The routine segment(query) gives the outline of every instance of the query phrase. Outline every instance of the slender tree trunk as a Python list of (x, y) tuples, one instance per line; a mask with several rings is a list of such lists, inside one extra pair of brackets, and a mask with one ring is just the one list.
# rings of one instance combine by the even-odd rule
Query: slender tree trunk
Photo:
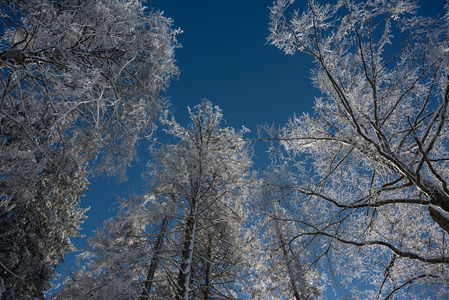
[(182, 253), (182, 261), (180, 270), (178, 278), (178, 283), (177, 300), (190, 300), (190, 296), (191, 276), (192, 275), (194, 247), (196, 237), (198, 204), (198, 201), (195, 196), (191, 203), (192, 207), (190, 215), (187, 220), (184, 245)]
[(204, 300), (208, 300), (210, 299), (211, 279), (211, 267), (212, 261), (211, 263), (212, 257), (212, 244), (211, 246), (212, 240), (210, 234), (208, 236), (208, 246), (206, 256), (206, 268), (205, 279), (205, 283)]
[(157, 269), (159, 262), (159, 254), (161, 253), (168, 223), (168, 217), (164, 217), (162, 221), (160, 232), (154, 247), (154, 251), (144, 284), (144, 288), (141, 295), (140, 300), (144, 300), (149, 299), (155, 273)]

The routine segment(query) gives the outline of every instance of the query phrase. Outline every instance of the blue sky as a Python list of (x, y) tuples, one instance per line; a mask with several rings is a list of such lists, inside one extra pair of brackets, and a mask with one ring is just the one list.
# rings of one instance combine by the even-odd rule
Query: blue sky
[(203, 98), (207, 98), (223, 109), (226, 118), (231, 125), (236, 127), (243, 124), (255, 130), (255, 124), (272, 123), (284, 119), (296, 110), (300, 110), (311, 101), (298, 99), (301, 91), (310, 93), (309, 72), (304, 72), (297, 65), (305, 62), (304, 68), (310, 69), (311, 63), (302, 61), (302, 57), (291, 57), (285, 55), (270, 45), (266, 45), (266, 38), (268, 34), (269, 8), (272, 0), (220, 1), (195, 1), (153, 0), (152, 5), (161, 9), (168, 16), (173, 18), (175, 26), (185, 30), (179, 39), (184, 48), (178, 50), (177, 57), (181, 74), (178, 82), (173, 82), (168, 92), (177, 111), (182, 115), (186, 105), (196, 104)]
[[(269, 8), (273, 0), (229, 0), (225, 1), (201, 0), (192, 1), (172, 0), (152, 0), (152, 6), (164, 11), (164, 15), (173, 19), (175, 28), (180, 28), (185, 32), (177, 37), (182, 46), (176, 53), (177, 64), (181, 72), (178, 80), (173, 80), (165, 95), (170, 98), (177, 121), (184, 125), (188, 122), (187, 106), (193, 107), (205, 97), (221, 108), (228, 125), (237, 128), (244, 125), (253, 132), (246, 137), (256, 137), (257, 125), (270, 124), (283, 125), (295, 113), (311, 112), (314, 97), (320, 96), (320, 92), (311, 85), (310, 71), (313, 66), (310, 56), (298, 53), (294, 56), (286, 55), (273, 46), (266, 44), (268, 34)], [(128, 171), (129, 181), (121, 185), (113, 179), (96, 178), (91, 180), (90, 190), (82, 200), (81, 207), (91, 207), (82, 231), (87, 237), (106, 219), (114, 215), (114, 205), (118, 200), (117, 196), (125, 196), (131, 190), (141, 193), (145, 188), (140, 175), (148, 158), (145, 154), (145, 146), (141, 146), (141, 162)], [(423, 2), (421, 13), (427, 15), (443, 14), (444, 0), (428, 0)], [(267, 145), (261, 143), (256, 145), (256, 168), (264, 168), (264, 153)], [(67, 255), (64, 267), (73, 265), (73, 255)], [(73, 239), (77, 247), (82, 247), (87, 239)], [(299, 0), (302, 4), (306, 1)]]

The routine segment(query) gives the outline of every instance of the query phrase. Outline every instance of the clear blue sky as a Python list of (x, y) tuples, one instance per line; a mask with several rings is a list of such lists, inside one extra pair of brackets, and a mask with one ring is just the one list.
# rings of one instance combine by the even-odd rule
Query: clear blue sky
[[(188, 121), (187, 106), (193, 107), (205, 97), (221, 108), (229, 126), (240, 128), (243, 124), (253, 132), (247, 137), (255, 137), (258, 125), (269, 124), (283, 125), (295, 113), (311, 112), (314, 97), (321, 95), (311, 84), (310, 71), (313, 66), (310, 56), (298, 53), (294, 56), (288, 56), (265, 42), (268, 35), (269, 9), (273, 0), (198, 0), (194, 1), (174, 0), (152, 0), (152, 6), (164, 11), (164, 15), (174, 20), (174, 27), (183, 29), (184, 33), (177, 37), (183, 48), (177, 49), (176, 58), (181, 72), (179, 79), (172, 82), (165, 96), (169, 97), (175, 112), (176, 119), (184, 126)], [(120, 185), (112, 179), (92, 179), (90, 189), (82, 199), (81, 207), (91, 207), (82, 231), (87, 237), (107, 218), (114, 216), (113, 205), (118, 199), (115, 195), (126, 196), (127, 190), (134, 189), (138, 194), (145, 189), (140, 174), (146, 163), (145, 147), (142, 147), (141, 163), (128, 171), (129, 181)], [(443, 14), (444, 0), (423, 0), (421, 13), (427, 15)], [(256, 155), (262, 157), (267, 145), (256, 145)], [(85, 246), (85, 239), (73, 239), (77, 247)], [(73, 255), (66, 255), (66, 265), (73, 265)], [(265, 168), (260, 159), (255, 168)], [(297, 0), (303, 4), (306, 0)]]

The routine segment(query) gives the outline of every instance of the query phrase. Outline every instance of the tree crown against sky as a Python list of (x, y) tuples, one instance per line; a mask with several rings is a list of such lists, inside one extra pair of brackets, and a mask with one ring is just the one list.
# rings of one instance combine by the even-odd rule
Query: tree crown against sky
[(150, 165), (150, 175), (157, 183), (157, 193), (172, 195), (179, 207), (178, 216), (182, 235), (173, 242), (180, 250), (178, 261), (179, 269), (174, 289), (177, 299), (214, 298), (232, 299), (236, 297), (239, 280), (243, 282), (245, 248), (249, 246), (243, 235), (246, 218), (245, 202), (249, 199), (248, 191), (250, 174), (249, 169), (252, 165), (250, 147), (242, 138), (247, 129), (235, 130), (229, 127), (221, 128), (224, 122), (221, 110), (205, 99), (200, 105), (189, 111), (191, 122), (188, 127), (184, 128), (172, 119), (164, 121), (168, 126), (168, 132), (181, 140), (175, 145), (163, 145), (154, 154), (159, 165)]
[(245, 278), (250, 275), (245, 265), (251, 263), (248, 259), (250, 246), (247, 229), (247, 204), (250, 179), (251, 153), (248, 143), (243, 140), (244, 129), (237, 131), (229, 127), (222, 128), (223, 118), (219, 108), (205, 100), (189, 112), (191, 122), (188, 127), (183, 127), (173, 119), (165, 120), (167, 132), (178, 140), (173, 144), (164, 144), (152, 149), (154, 160), (149, 162), (150, 194), (123, 202), (123, 206), (118, 216), (106, 222), (89, 243), (89, 249), (82, 255), (88, 258), (87, 268), (82, 266), (68, 283), (67, 287), (56, 295), (56, 299), (64, 299), (72, 297), (86, 299), (99, 299), (129, 297), (144, 299), (155, 297), (162, 299), (200, 299), (235, 299), (238, 293), (245, 293)]
[(54, 270), (63, 260), (63, 254), (75, 250), (69, 238), (77, 235), (86, 210), (79, 208), (80, 197), (87, 188), (89, 175), (98, 173), (115, 174), (125, 179), (125, 170), (136, 155), (135, 148), (141, 136), (151, 134), (157, 116), (167, 103), (159, 94), (178, 71), (174, 63), (174, 50), (177, 46), (176, 31), (171, 28), (171, 21), (159, 12), (145, 10), (140, 1), (38, 1), (3, 1), (0, 5), (1, 40), (0, 45), (0, 87), (1, 91), (0, 110), (0, 230), (2, 299), (31, 298), (44, 298), (43, 292), (50, 288)]
[(292, 2), (279, 0), (271, 9), (270, 42), (288, 54), (303, 52), (310, 55), (316, 64), (312, 79), (315, 86), (323, 92), (323, 97), (315, 99), (314, 115), (295, 116), (279, 131), (271, 131), (272, 137), (281, 141), (276, 153), (279, 163), (273, 173), (281, 176), (268, 181), (267, 192), (272, 192), (288, 212), (285, 216), (272, 216), (276, 219), (286, 219), (299, 228), (292, 239), (306, 249), (315, 249), (310, 262), (316, 264), (327, 261), (340, 282), (347, 286), (361, 280), (367, 284), (358, 288), (352, 285), (352, 297), (373, 299), (437, 297), (447, 297), (447, 265), (449, 257), (446, 248), (449, 228), (448, 143), (447, 105), (449, 100), (447, 18), (435, 19), (416, 16), (417, 3), (413, 1), (340, 1), (336, 4), (320, 4), (316, 1), (308, 1), (308, 9), (303, 12), (295, 12), (288, 18), (286, 12)]

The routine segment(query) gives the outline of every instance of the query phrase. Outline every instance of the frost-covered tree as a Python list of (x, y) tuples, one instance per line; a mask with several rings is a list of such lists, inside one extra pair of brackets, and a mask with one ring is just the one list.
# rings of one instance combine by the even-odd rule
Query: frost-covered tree
[(157, 181), (157, 194), (166, 193), (173, 195), (179, 206), (177, 219), (179, 234), (175, 236), (172, 243), (177, 245), (178, 249), (171, 260), (166, 262), (166, 270), (176, 270), (168, 276), (175, 279), (171, 284), (176, 293), (177, 299), (216, 298), (227, 299), (236, 297), (240, 282), (245, 271), (243, 270), (246, 244), (243, 235), (246, 214), (244, 201), (248, 199), (249, 169), (251, 162), (249, 145), (241, 138), (247, 129), (236, 131), (231, 127), (221, 128), (224, 119), (219, 108), (205, 100), (189, 112), (192, 123), (185, 129), (173, 120), (165, 121), (170, 128), (167, 132), (181, 140), (177, 144), (164, 146), (154, 152), (155, 157), (159, 157), (159, 163), (151, 167), (150, 176)]
[[(166, 241), (173, 221), (171, 217), (176, 207), (172, 199), (157, 198), (152, 194), (145, 194), (141, 196), (134, 196), (129, 199), (122, 199), (120, 209), (117, 216), (104, 222), (103, 226), (97, 230), (95, 234), (88, 242), (87, 250), (80, 254), (80, 267), (66, 280), (64, 288), (53, 295), (52, 299), (148, 299), (146, 291), (154, 291), (153, 283), (162, 279), (158, 276), (160, 256), (165, 255)], [(156, 289), (159, 297), (165, 296), (169, 299), (173, 297), (170, 290), (162, 288)]]
[(314, 253), (316, 264), (328, 262), (329, 271), (338, 276), (338, 281), (351, 286), (353, 298), (386, 299), (411, 299), (427, 297), (442, 298), (448, 295), (449, 283), (448, 254), (449, 208), (448, 110), (449, 94), (448, 25), (447, 16), (435, 19), (414, 15), (418, 7), (416, 1), (400, 0), (386, 1), (378, 0), (360, 1), (344, 0), (322, 6), (313, 0), (308, 1), (308, 7), (304, 12), (294, 11), (291, 16), (284, 16), (294, 1), (278, 0), (271, 9), (270, 42), (288, 54), (298, 51), (309, 54), (316, 63), (312, 78), (315, 86), (323, 92), (323, 97), (315, 100), (314, 115), (295, 116), (280, 131), (271, 131), (273, 138), (281, 140), (277, 155), (279, 170), (296, 169), (292, 174), (281, 174), (290, 178), (285, 185), (280, 184), (278, 189), (297, 199), (294, 208), (296, 212), (288, 221), (296, 223), (297, 233), (290, 241)]
[(239, 293), (246, 292), (245, 284), (251, 277), (248, 258), (251, 254), (250, 233), (246, 225), (247, 214), (245, 201), (249, 198), (251, 155), (250, 146), (241, 138), (247, 129), (237, 131), (230, 127), (222, 128), (223, 118), (220, 109), (206, 100), (190, 111), (191, 124), (184, 128), (173, 119), (163, 121), (168, 128), (167, 133), (178, 141), (173, 144), (163, 144), (152, 149), (154, 160), (149, 163), (148, 177), (154, 202), (143, 201), (134, 205), (132, 209), (122, 210), (121, 215), (105, 223), (105, 229), (101, 229), (89, 243), (89, 250), (82, 255), (88, 258), (86, 267), (79, 270), (67, 284), (65, 289), (56, 295), (56, 299), (78, 298), (87, 299), (236, 299)]
[(281, 187), (290, 186), (293, 179), (290, 169), (277, 167), (268, 169), (264, 174), (260, 183), (255, 207), (261, 216), (263, 232), (261, 232), (266, 263), (260, 276), (266, 280), (265, 293), (273, 299), (285, 299), (306, 300), (318, 298), (323, 292), (325, 277), (314, 269), (309, 267), (305, 262), (309, 257), (307, 249), (301, 248), (296, 237), (298, 231), (297, 224), (291, 220), (297, 213), (295, 204), (297, 200)]
[[(83, 213), (78, 207), (81, 192), (87, 188), (87, 173), (98, 172), (114, 173), (124, 178), (124, 171), (135, 155), (135, 146), (139, 139), (154, 128), (154, 120), (166, 103), (158, 95), (177, 71), (173, 58), (177, 31), (171, 30), (171, 21), (155, 10), (147, 11), (140, 1), (114, 0), (99, 1), (83, 0), (27, 0), (23, 1), (1, 1), (0, 6), (0, 91), (0, 273), (2, 298), (39, 298), (47, 288), (55, 266), (62, 261), (62, 254), (72, 250), (69, 237), (76, 235)], [(96, 164), (96, 169), (87, 168), (88, 164)]]

